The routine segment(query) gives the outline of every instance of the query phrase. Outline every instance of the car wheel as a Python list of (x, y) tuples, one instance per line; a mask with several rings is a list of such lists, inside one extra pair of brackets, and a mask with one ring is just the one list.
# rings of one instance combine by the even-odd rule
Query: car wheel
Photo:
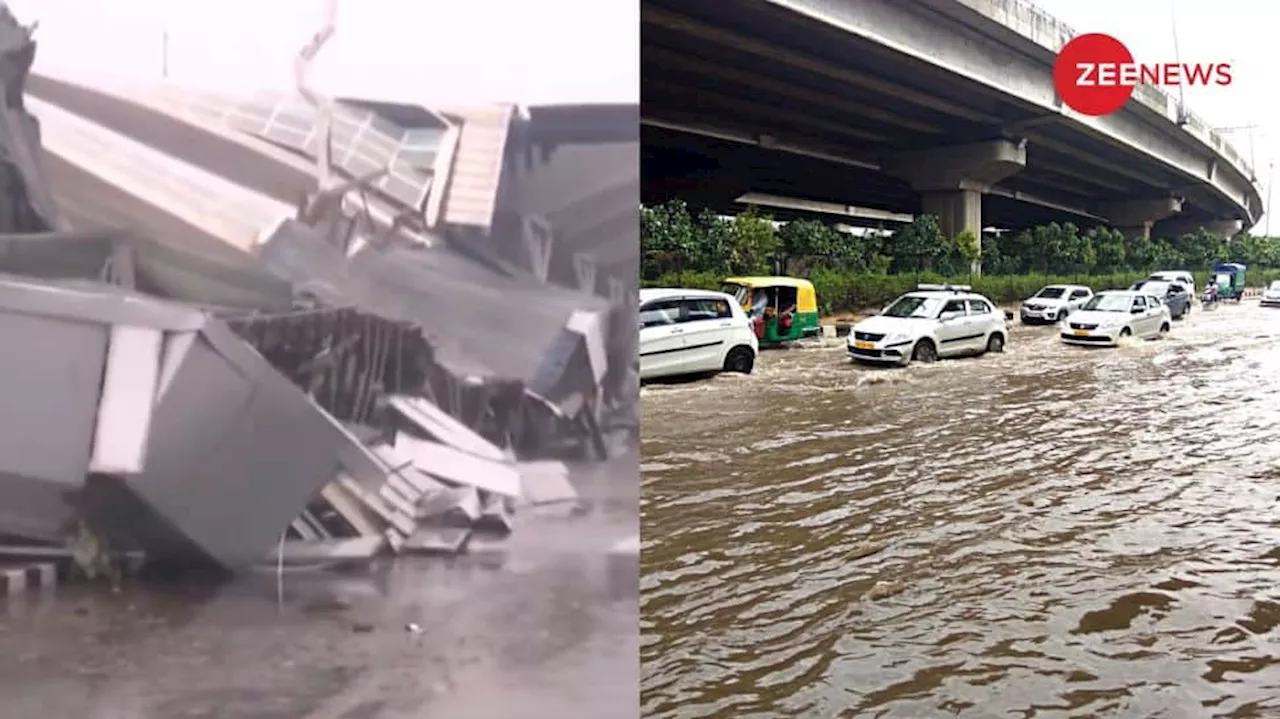
[(744, 374), (750, 374), (753, 370), (755, 355), (753, 351), (748, 347), (744, 346), (739, 346), (732, 349), (726, 357), (724, 364), (724, 372)]
[(1167, 321), (1161, 324), (1159, 331), (1159, 335), (1163, 336), (1170, 332), (1171, 328), (1170, 324)]
[(996, 331), (989, 336), (986, 346), (986, 352), (991, 353), (1000, 353), (1004, 351), (1005, 341), (1003, 335)]
[(927, 363), (937, 362), (938, 358), (937, 348), (932, 341), (928, 339), (922, 339), (917, 342), (913, 349), (911, 357), (912, 361)]
[(1128, 327), (1124, 327), (1120, 332), (1118, 336), (1122, 338), (1130, 337), (1132, 333)]

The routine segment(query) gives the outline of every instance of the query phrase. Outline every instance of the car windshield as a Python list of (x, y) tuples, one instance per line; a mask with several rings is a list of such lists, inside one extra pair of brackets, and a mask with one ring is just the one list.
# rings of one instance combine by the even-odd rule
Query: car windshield
[(1066, 293), (1066, 288), (1062, 287), (1047, 286), (1043, 288), (1033, 296), (1034, 298), (1055, 299), (1061, 298)]
[(1171, 284), (1170, 282), (1162, 280), (1146, 280), (1135, 284), (1132, 289), (1141, 290), (1146, 294), (1150, 294), (1158, 297), (1162, 297), (1168, 294)]
[(1084, 310), (1091, 311), (1114, 312), (1128, 312), (1132, 305), (1132, 300), (1131, 295), (1110, 293), (1104, 293), (1093, 296), (1083, 307)]
[(936, 316), (942, 305), (942, 300), (935, 297), (928, 297), (905, 295), (898, 299), (884, 310), (883, 316), (902, 318), (932, 318)]
[(1270, 283), (1268, 289), (1274, 291), (1280, 291), (1280, 280), (1277, 280)]

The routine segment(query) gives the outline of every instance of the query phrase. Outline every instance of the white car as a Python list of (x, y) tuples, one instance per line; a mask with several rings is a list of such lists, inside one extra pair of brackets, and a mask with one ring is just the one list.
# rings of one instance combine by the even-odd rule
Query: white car
[(921, 284), (916, 291), (902, 295), (881, 312), (854, 325), (847, 340), (847, 352), (854, 361), (878, 364), (907, 364), (912, 361), (931, 362), (940, 358), (1003, 351), (1008, 337), (1008, 325), (1004, 314), (986, 297), (973, 293), (968, 285), (931, 285)]
[(1072, 313), (1062, 328), (1060, 337), (1063, 343), (1096, 346), (1115, 346), (1125, 337), (1149, 339), (1168, 332), (1173, 324), (1169, 309), (1159, 298), (1130, 290), (1111, 290), (1098, 293), (1078, 311)]
[(1280, 307), (1280, 280), (1276, 280), (1271, 282), (1268, 287), (1264, 289), (1259, 301), (1260, 306), (1269, 307)]
[(748, 319), (733, 297), (721, 292), (674, 288), (670, 289), (641, 289), (639, 301), (639, 344), (640, 376), (642, 380), (664, 377), (725, 371), (748, 374), (752, 371), (758, 351), (758, 340)]
[(1048, 285), (1020, 304), (1020, 321), (1025, 324), (1057, 323), (1082, 306), (1094, 295), (1089, 287), (1075, 285)]
[(1196, 283), (1192, 274), (1188, 271), (1160, 271), (1150, 274), (1147, 279), (1172, 283), (1177, 283), (1183, 285), (1190, 291), (1195, 291)]
[(1184, 315), (1190, 314), (1194, 304), (1194, 300), (1197, 295), (1197, 284), (1192, 274), (1188, 271), (1183, 270), (1181, 271), (1161, 271), (1155, 272), (1148, 276), (1148, 280), (1165, 282), (1181, 285), (1192, 301), (1188, 302)]

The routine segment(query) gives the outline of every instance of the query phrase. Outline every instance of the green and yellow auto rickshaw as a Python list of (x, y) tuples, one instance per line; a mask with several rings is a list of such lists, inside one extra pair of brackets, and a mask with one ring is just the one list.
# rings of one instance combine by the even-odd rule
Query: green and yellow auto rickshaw
[(1246, 283), (1246, 265), (1228, 262), (1226, 263), (1216, 263), (1212, 269), (1211, 282), (1217, 286), (1217, 300), (1222, 301), (1229, 300), (1240, 302), (1244, 294)]
[(752, 322), (753, 328), (761, 346), (765, 347), (820, 335), (819, 316), (815, 289), (809, 280), (786, 277), (734, 277), (724, 280), (723, 291), (734, 296)]

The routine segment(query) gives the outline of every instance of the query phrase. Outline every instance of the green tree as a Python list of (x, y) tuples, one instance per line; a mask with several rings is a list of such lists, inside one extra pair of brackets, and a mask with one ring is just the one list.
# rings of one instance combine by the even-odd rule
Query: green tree
[(967, 265), (971, 275), (981, 275), (982, 242), (973, 230), (965, 229), (954, 237), (955, 247), (961, 258)]
[(705, 234), (697, 227), (684, 202), (680, 200), (673, 200), (654, 207), (640, 207), (641, 276), (652, 278), (667, 272), (679, 272), (692, 262), (694, 267), (699, 259), (699, 245)]
[(1186, 260), (1178, 250), (1168, 241), (1161, 239), (1151, 240), (1150, 262), (1147, 266), (1135, 269), (1154, 270), (1160, 269), (1181, 268), (1187, 266)]
[(853, 269), (864, 267), (863, 244), (855, 237), (840, 232), (820, 221), (804, 219), (787, 222), (778, 229), (780, 271), (785, 274), (805, 274), (812, 263), (832, 269)]
[(695, 245), (695, 259), (691, 260), (691, 267), (701, 271), (722, 274), (729, 271), (729, 252), (733, 242), (732, 231), (732, 220), (723, 217), (707, 209), (702, 209), (694, 220), (700, 239)]
[(1179, 253), (1188, 267), (1197, 269), (1206, 268), (1212, 265), (1215, 260), (1224, 255), (1223, 241), (1215, 234), (1209, 232), (1203, 228), (1199, 228), (1192, 232), (1183, 234), (1168, 241), (1172, 248)]
[(1062, 227), (1057, 222), (1033, 228), (1030, 234), (1030, 268), (1048, 274), (1055, 264), (1060, 262), (1065, 250), (1065, 234)]
[(1123, 234), (1118, 230), (1105, 227), (1096, 227), (1089, 230), (1086, 234), (1090, 239), (1095, 252), (1095, 260), (1090, 269), (1104, 273), (1110, 273), (1118, 271), (1126, 266), (1126, 254)]
[(731, 274), (751, 273), (768, 271), (768, 266), (777, 255), (780, 245), (777, 231), (771, 219), (766, 216), (760, 216), (755, 207), (748, 207), (746, 211), (734, 217), (728, 224), (728, 246), (726, 247), (727, 269)]
[(941, 231), (937, 217), (930, 215), (917, 215), (910, 224), (900, 227), (894, 234), (887, 245), (894, 262), (892, 269), (907, 272), (917, 272), (931, 268), (934, 261), (941, 256), (946, 247), (946, 239)]

